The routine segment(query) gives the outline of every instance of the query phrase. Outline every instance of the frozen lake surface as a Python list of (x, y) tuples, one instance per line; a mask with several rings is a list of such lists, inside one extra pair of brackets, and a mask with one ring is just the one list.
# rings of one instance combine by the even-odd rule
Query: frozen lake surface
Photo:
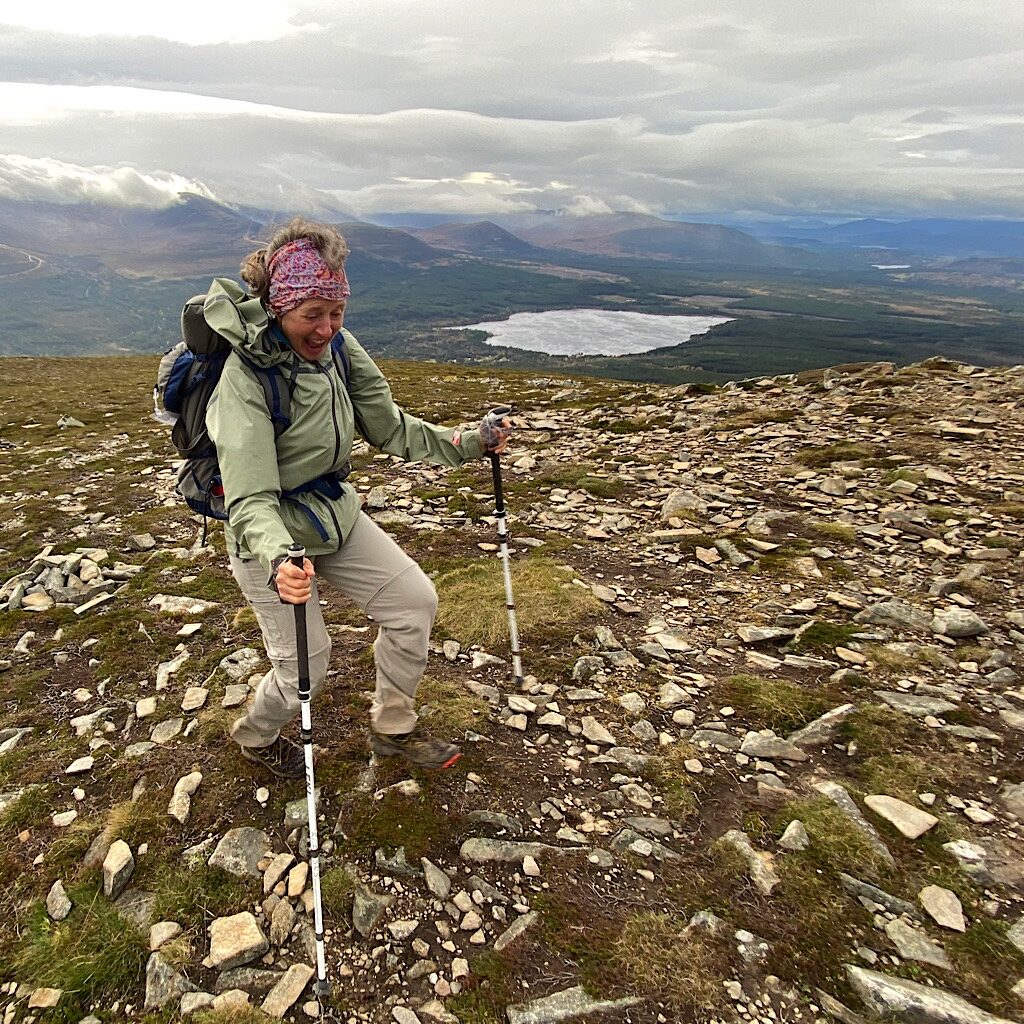
[(614, 356), (642, 353), (655, 349), (675, 346), (732, 319), (727, 317), (688, 315), (654, 315), (623, 311), (574, 309), (515, 314), (506, 320), (479, 323), (451, 329), (469, 329), (485, 331), (491, 335), (485, 344), (558, 355), (599, 355)]

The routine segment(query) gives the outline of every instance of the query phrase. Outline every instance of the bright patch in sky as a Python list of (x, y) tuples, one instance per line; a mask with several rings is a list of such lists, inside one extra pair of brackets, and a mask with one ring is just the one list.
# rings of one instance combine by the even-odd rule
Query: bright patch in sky
[(146, 4), (133, 0), (103, 0), (97, 3), (84, 4), (77, 0), (43, 3), (8, 4), (0, 17), (0, 24), (35, 30), (60, 32), (83, 36), (149, 36), (187, 44), (200, 45), (228, 42), (239, 43), (275, 40), (302, 30), (290, 22), (292, 5), (275, 0), (176, 0), (171, 9), (162, 4)]
[(621, 311), (576, 309), (513, 314), (508, 320), (480, 323), (452, 329), (486, 330), (491, 336), (485, 341), (488, 345), (543, 352), (554, 355), (600, 355), (615, 356), (641, 353), (656, 349), (676, 346), (721, 324), (729, 322), (731, 318), (690, 315), (667, 316)]

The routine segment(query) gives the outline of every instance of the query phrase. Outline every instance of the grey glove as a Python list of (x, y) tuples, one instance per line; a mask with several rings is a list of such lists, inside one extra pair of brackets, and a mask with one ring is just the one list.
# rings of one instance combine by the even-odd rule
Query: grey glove
[(507, 417), (512, 411), (511, 407), (499, 407), (490, 411), (482, 420), (478, 431), (483, 446), (486, 452), (498, 454), (505, 449), (512, 430), (512, 424)]

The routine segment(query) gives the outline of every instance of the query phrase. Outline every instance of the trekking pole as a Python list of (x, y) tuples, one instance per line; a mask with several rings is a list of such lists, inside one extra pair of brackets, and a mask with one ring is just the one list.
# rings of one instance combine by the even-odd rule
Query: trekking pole
[[(316, 794), (313, 755), (309, 666), (305, 603), (294, 605), (298, 670), (298, 693), (300, 704), (300, 736), (303, 746), (307, 803), (308, 831), (308, 855), (310, 863), (314, 901), (314, 917), (317, 969), (317, 980), (313, 989), (318, 998), (323, 999), (330, 995), (330, 984), (326, 978), (323, 918), (320, 881)], [(306, 551), (302, 545), (292, 544), (287, 551), (292, 564), (302, 568)]]
[[(510, 638), (510, 644), (514, 682), (522, 688), (523, 676), (519, 645), (519, 637), (511, 576), (509, 551), (507, 541), (506, 512), (504, 501), (500, 460), (500, 456), (494, 452), (487, 452), (491, 462), (500, 552), (502, 562)], [(510, 406), (501, 406), (491, 410), (485, 418), (485, 423), (496, 428), (512, 410)]]

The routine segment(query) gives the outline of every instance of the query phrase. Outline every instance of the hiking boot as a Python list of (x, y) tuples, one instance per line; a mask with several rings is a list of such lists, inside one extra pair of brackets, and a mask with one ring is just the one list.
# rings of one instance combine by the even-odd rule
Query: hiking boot
[(301, 779), (305, 773), (304, 755), (301, 747), (281, 735), (271, 744), (264, 747), (241, 747), (242, 756), (248, 760), (260, 765), (279, 777), (287, 779)]
[(372, 753), (382, 757), (401, 756), (412, 765), (430, 771), (444, 770), (455, 764), (462, 752), (458, 746), (432, 736), (418, 724), (412, 731), (404, 734), (388, 735), (377, 732), (371, 725), (370, 732)]

